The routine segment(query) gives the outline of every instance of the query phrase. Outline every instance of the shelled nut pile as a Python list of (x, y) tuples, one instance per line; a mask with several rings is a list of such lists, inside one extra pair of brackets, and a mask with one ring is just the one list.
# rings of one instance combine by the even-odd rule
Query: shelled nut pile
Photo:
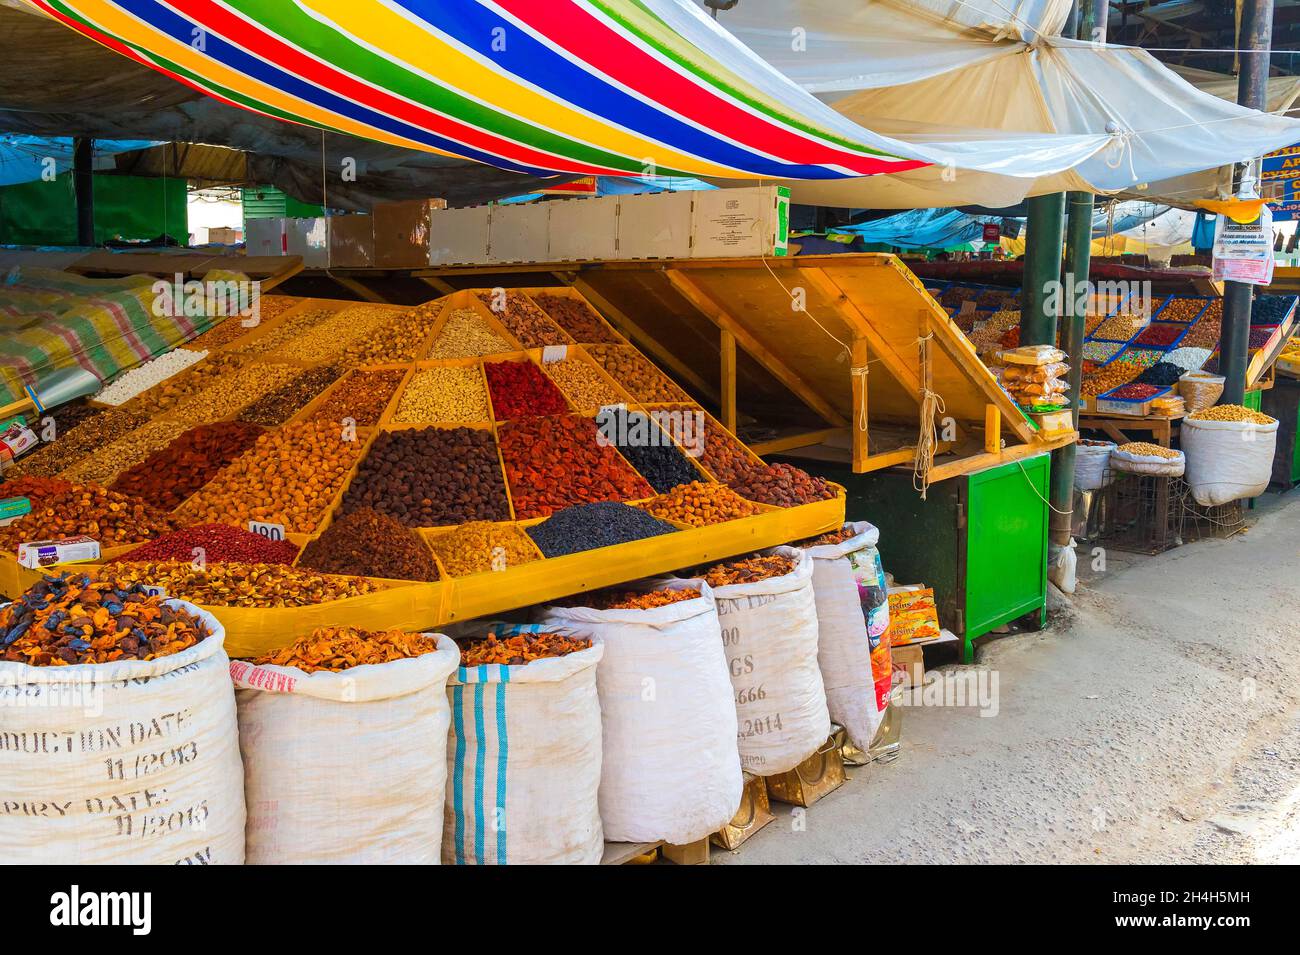
[(462, 308), (453, 310), (433, 343), (430, 353), (431, 358), (440, 359), (477, 357), (514, 351), (516, 347), (495, 332), (486, 320), (472, 309)]
[(487, 422), (490, 418), (487, 393), (481, 371), (477, 366), (453, 367), (432, 368), (417, 371), (410, 379), (399, 400), (392, 419), (394, 423), (460, 423)]

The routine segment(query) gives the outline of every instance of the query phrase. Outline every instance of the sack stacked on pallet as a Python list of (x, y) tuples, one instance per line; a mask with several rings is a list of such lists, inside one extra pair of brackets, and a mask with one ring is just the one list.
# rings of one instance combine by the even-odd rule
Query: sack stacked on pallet
[(818, 622), (812, 582), (813, 561), (805, 552), (788, 546), (767, 551), (796, 559), (795, 569), (786, 575), (748, 583), (724, 585), (714, 590), (737, 712), (739, 750), (743, 770), (767, 777), (790, 770), (819, 749), (830, 733), (830, 720), (818, 658)]
[(47, 667), (0, 661), (0, 856), (6, 863), (58, 865), (142, 864), (241, 864), (244, 860), (244, 798), (235, 709), (221, 624), (213, 616), (184, 601), (172, 602), (205, 621), (212, 635), (180, 653), (153, 660)]
[(640, 590), (698, 588), (700, 597), (646, 610), (547, 607), (540, 618), (546, 629), (562, 629), (601, 641), (605, 651), (596, 672), (603, 725), (603, 757), (599, 795), (600, 813), (606, 840), (617, 842), (665, 842), (682, 845), (705, 838), (731, 821), (739, 807), (743, 786), (736, 736), (736, 712), (714, 597), (703, 581), (643, 581)]
[(236, 689), (248, 811), (247, 860), (250, 864), (439, 864), (441, 855), (450, 714), (446, 691), (447, 678), (459, 663), (459, 649), (449, 637), (430, 634), (439, 649), (425, 655), (336, 672), (307, 672), (290, 667), (232, 662), (230, 672)]
[(1188, 416), (1182, 421), (1181, 442), (1186, 458), (1186, 480), (1197, 503), (1206, 507), (1222, 505), (1236, 500), (1257, 497), (1265, 491), (1270, 481), (1277, 440), (1278, 423), (1275, 419), (1269, 424), (1245, 420), (1202, 420)]
[(877, 548), (880, 532), (868, 522), (852, 522), (853, 536), (840, 543), (807, 547), (805, 551), (813, 563), (813, 585), (818, 626), (818, 659), (831, 720), (843, 726), (854, 744), (863, 750), (868, 749), (888, 705), (892, 679), (889, 644), (885, 636), (889, 624), (887, 587)]
[[(458, 668), (447, 683), (452, 713), (452, 732), (447, 755), (449, 769), (442, 860), (448, 864), (600, 864), (604, 843), (597, 799), (601, 775), (601, 715), (596, 683), (596, 668), (604, 647), (595, 642), (590, 649), (516, 666), (492, 665)], [(496, 624), (490, 630), (502, 636), (538, 628)]]

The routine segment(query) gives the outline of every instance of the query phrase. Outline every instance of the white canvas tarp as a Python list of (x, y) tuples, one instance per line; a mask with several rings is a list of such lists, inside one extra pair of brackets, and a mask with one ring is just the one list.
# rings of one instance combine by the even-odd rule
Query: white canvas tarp
[(1012, 161), (1000, 168), (953, 153), (945, 164), (881, 177), (830, 183), (790, 183), (796, 202), (855, 207), (902, 208), (972, 204), (1008, 206), (1027, 196), (1072, 189), (1108, 193), (1124, 191), (1186, 203), (1223, 189), (1223, 181), (1204, 172), (1300, 141), (1300, 121), (1246, 109), (1194, 87), (1142, 49), (1061, 38), (1056, 35), (1068, 12), (1069, 0), (1033, 0), (1018, 4), (985, 0), (743, 0), (721, 16), (719, 22), (769, 63), (817, 95), (855, 123), (918, 148), (933, 149), (958, 140), (974, 151), (997, 151), (1004, 137), (1055, 133), (1072, 141), (1099, 136), (1105, 145), (1051, 171)]

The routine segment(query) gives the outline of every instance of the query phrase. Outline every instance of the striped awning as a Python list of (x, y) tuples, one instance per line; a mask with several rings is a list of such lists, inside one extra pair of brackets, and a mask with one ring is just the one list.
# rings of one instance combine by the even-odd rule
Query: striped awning
[(32, 5), (108, 47), (226, 103), (289, 121), (423, 151), (461, 157), (530, 175), (678, 175), (733, 179), (842, 179), (917, 168), (926, 161), (889, 154), (898, 144), (851, 123), (758, 59), (687, 0), (26, 0)]

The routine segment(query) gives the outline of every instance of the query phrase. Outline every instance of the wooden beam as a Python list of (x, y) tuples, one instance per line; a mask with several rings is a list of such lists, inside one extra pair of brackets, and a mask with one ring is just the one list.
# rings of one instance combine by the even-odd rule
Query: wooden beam
[(720, 333), (721, 365), (720, 369), (722, 422), (725, 428), (734, 434), (737, 429), (736, 374), (736, 341), (733, 333), (723, 328)]
[(846, 325), (857, 335), (863, 336), (879, 361), (919, 404), (921, 397), (921, 389), (918, 377), (885, 339), (879, 333), (871, 321), (848, 296), (821, 268), (801, 267), (799, 271), (809, 284), (829, 300)]
[(1075, 440), (1072, 432), (1068, 437), (1055, 440), (1007, 447), (998, 453), (984, 452), (932, 467), (930, 474), (930, 483), (934, 484), (953, 477), (969, 473), (999, 464), (1022, 459), (1063, 446)]
[(867, 370), (869, 366), (869, 352), (866, 338), (859, 335), (854, 337), (852, 345), (852, 413), (851, 435), (852, 467), (853, 473), (862, 473), (866, 472), (869, 453), (868, 413), (868, 389)]
[(806, 381), (756, 338), (708, 294), (683, 272), (674, 269), (665, 271), (666, 277), (682, 297), (720, 328), (729, 331), (735, 336), (737, 343), (786, 387), (831, 424), (844, 427), (849, 424), (847, 419)]
[(986, 453), (998, 453), (1001, 449), (1001, 410), (993, 404), (987, 404), (985, 414), (985, 429), (984, 448)]
[(443, 279), (433, 275), (420, 275), (419, 278), (437, 291), (442, 295), (447, 295), (452, 294), (457, 290)]
[(749, 445), (752, 451), (761, 456), (779, 453), (820, 444), (833, 437), (845, 434), (845, 428), (829, 428), (786, 436)]
[(364, 300), (376, 304), (392, 304), (389, 300), (355, 279), (338, 275), (334, 275), (326, 272), (327, 276), (337, 284), (359, 296)]
[(683, 381), (692, 386), (716, 405), (721, 406), (721, 395), (716, 389), (686, 365), (671, 351), (664, 347), (653, 337), (580, 276), (572, 281), (571, 287), (580, 293), (616, 326), (639, 344), (642, 348)]

